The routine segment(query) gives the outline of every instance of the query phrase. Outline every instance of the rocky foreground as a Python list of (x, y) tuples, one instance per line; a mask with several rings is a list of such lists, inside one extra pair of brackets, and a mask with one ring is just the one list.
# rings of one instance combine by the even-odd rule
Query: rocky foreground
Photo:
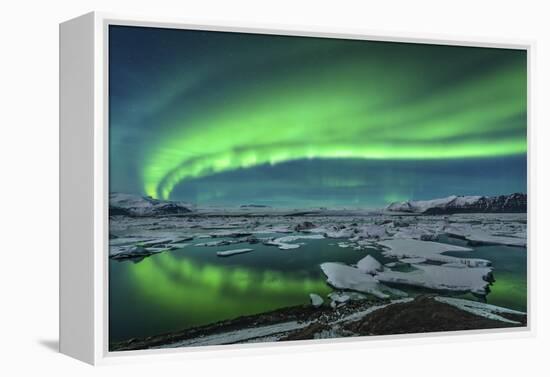
[(198, 346), (317, 339), (380, 335), (427, 333), (435, 332), (522, 327), (527, 325), (527, 315), (521, 312), (466, 300), (435, 296), (424, 295), (413, 298), (408, 298), (384, 302), (365, 300), (350, 301), (335, 308), (326, 305), (320, 306), (298, 306), (250, 316), (245, 316), (230, 320), (177, 332), (111, 344), (110, 350), (114, 351), (191, 346)]

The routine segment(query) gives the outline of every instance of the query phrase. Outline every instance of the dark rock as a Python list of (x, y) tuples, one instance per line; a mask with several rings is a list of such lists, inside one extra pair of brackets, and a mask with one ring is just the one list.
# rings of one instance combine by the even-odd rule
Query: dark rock
[(304, 222), (299, 224), (297, 224), (294, 228), (295, 231), (300, 231), (309, 230), (317, 227), (316, 225), (311, 222), (307, 221)]
[(420, 240), (423, 241), (437, 241), (438, 237), (438, 235), (434, 234), (423, 234), (420, 236)]
[(489, 319), (472, 314), (444, 303), (439, 302), (428, 296), (418, 296), (413, 302), (390, 305), (374, 312), (360, 320), (348, 324), (343, 328), (358, 335), (379, 335), (420, 333), (444, 331), (451, 331), (526, 326), (526, 316), (516, 316), (513, 320), (521, 321), (521, 326)]
[(256, 244), (260, 242), (258, 238), (254, 236), (250, 236), (246, 238), (245, 237), (244, 241), (250, 244)]

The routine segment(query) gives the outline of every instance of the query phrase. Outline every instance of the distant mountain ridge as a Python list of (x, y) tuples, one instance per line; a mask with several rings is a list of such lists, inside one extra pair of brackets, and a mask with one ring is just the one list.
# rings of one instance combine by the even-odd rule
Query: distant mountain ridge
[(160, 200), (149, 197), (144, 197), (136, 195), (121, 193), (110, 193), (109, 198), (109, 215), (114, 216), (119, 215), (137, 217), (168, 215), (187, 213), (193, 212), (194, 208), (191, 204), (183, 202)]
[(414, 213), (430, 215), (464, 213), (522, 213), (527, 212), (527, 195), (522, 193), (514, 193), (509, 195), (491, 196), (457, 196), (455, 195), (444, 198), (420, 201), (415, 201), (393, 202), (385, 208), (387, 211), (396, 212)]

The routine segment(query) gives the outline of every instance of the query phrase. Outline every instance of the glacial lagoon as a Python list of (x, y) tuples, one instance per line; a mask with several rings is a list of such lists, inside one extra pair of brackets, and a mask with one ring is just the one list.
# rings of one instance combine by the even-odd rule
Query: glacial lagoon
[[(369, 246), (356, 250), (347, 243), (348, 238), (297, 239), (300, 248), (284, 250), (261, 243), (218, 246), (195, 246), (206, 240), (194, 239), (177, 248), (149, 256), (141, 260), (109, 260), (109, 329), (111, 342), (121, 341), (172, 332), (234, 318), (297, 305), (309, 305), (311, 292), (317, 294), (328, 301), (327, 297), (334, 289), (327, 284), (326, 278), (319, 265), (326, 262), (337, 262), (352, 266), (365, 256), (370, 255), (383, 264), (395, 262), (395, 258), (385, 257), (377, 246)], [(474, 251), (466, 252), (447, 252), (443, 254), (466, 258), (481, 258), (491, 261), (495, 280), (490, 287), (490, 292), (485, 298), (487, 303), (521, 311), (527, 311), (527, 256), (525, 248), (499, 245), (469, 246)], [(431, 290), (407, 285), (392, 285), (413, 297), (422, 293), (435, 293)], [(244, 247), (254, 249), (251, 253), (220, 257), (215, 253)], [(439, 291), (438, 295), (446, 295), (480, 301), (484, 300), (470, 293), (443, 292)], [(465, 245), (464, 241), (446, 238), (444, 242)], [(393, 268), (404, 271), (411, 267), (404, 264)], [(282, 234), (263, 234), (262, 237), (278, 236)], [(215, 238), (219, 242), (225, 238)]]

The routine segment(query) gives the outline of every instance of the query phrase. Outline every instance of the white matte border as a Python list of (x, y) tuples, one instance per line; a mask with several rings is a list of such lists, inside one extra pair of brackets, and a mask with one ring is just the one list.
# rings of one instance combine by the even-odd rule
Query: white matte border
[[(95, 56), (94, 163), (94, 251), (94, 309), (94, 336), (95, 364), (110, 364), (144, 362), (165, 360), (206, 359), (215, 357), (252, 356), (271, 354), (289, 354), (297, 352), (336, 351), (377, 347), (408, 346), (457, 342), (515, 339), (535, 336), (535, 312), (533, 283), (535, 279), (533, 266), (535, 253), (532, 233), (535, 207), (532, 203), (535, 193), (533, 182), (534, 166), (531, 157), (534, 153), (532, 116), (533, 112), (533, 55), (535, 47), (535, 41), (440, 35), (410, 32), (406, 33), (391, 33), (343, 28), (331, 28), (296, 25), (239, 23), (223, 21), (213, 23), (197, 20), (135, 16), (98, 12), (94, 12), (95, 22)], [(522, 328), (510, 328), (396, 335), (388, 335), (297, 341), (173, 348), (154, 350), (108, 352), (108, 179), (109, 175), (108, 136), (109, 119), (108, 96), (108, 25), (117, 25), (231, 32), (318, 37), (394, 42), (516, 49), (527, 50), (527, 93), (528, 97), (527, 120), (528, 163), (527, 182), (528, 206), (527, 291), (527, 326)]]

